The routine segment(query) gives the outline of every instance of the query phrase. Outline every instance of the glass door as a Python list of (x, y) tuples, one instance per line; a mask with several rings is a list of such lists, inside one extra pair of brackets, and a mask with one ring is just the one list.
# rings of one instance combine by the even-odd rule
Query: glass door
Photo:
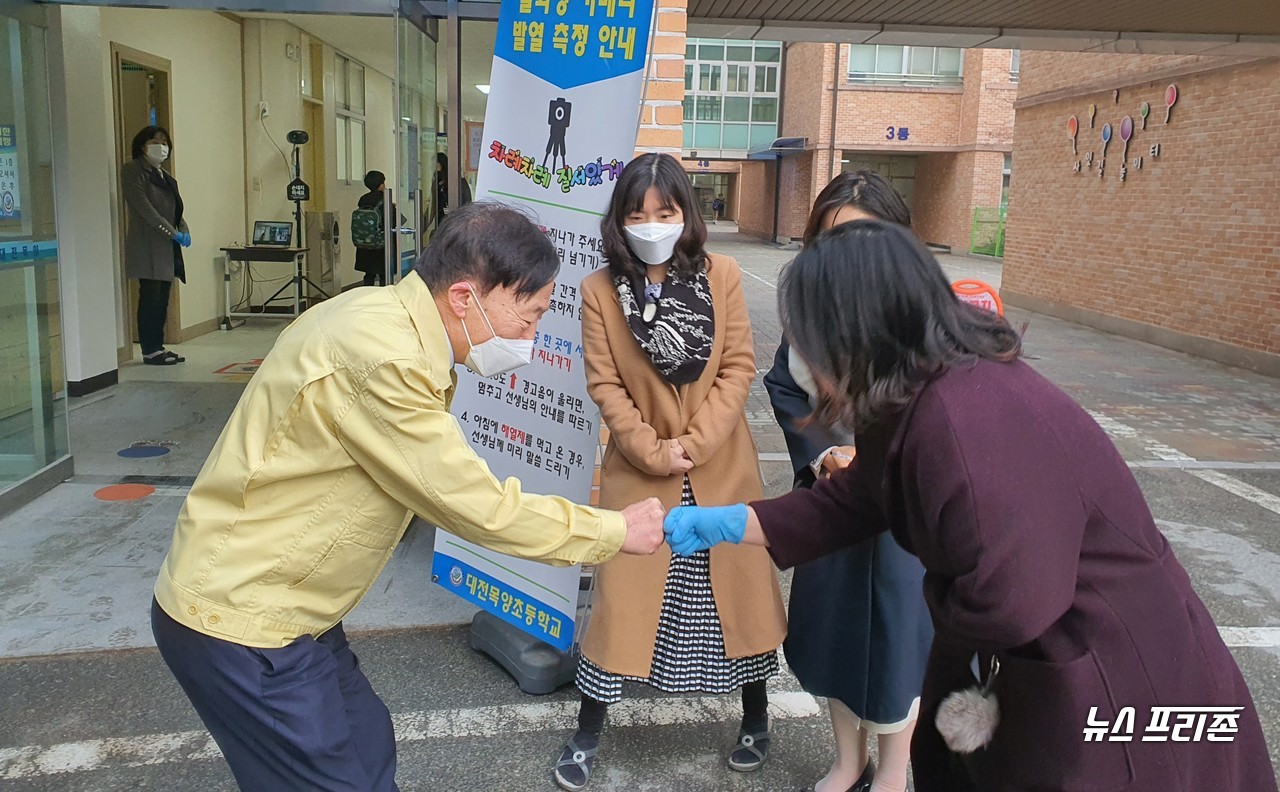
[(0, 507), (6, 491), (68, 455), (65, 370), (63, 365), (58, 272), (58, 249), (54, 209), (52, 132), (50, 120), (44, 28), (0, 15), (0, 131)]
[(398, 74), (396, 200), (400, 207), (400, 240), (397, 278), (407, 274), (425, 244), (434, 219), (433, 193), (436, 156), (436, 142), (439, 114), (437, 106), (437, 21), (422, 16), (420, 11), (404, 5), (397, 19)]

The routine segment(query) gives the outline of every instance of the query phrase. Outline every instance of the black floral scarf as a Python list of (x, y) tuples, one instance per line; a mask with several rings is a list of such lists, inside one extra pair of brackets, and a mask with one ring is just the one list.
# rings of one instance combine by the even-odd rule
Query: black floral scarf
[(692, 279), (684, 279), (671, 272), (664, 283), (644, 285), (642, 302), (635, 297), (643, 285), (624, 277), (614, 278), (624, 316), (636, 340), (648, 355), (659, 373), (672, 385), (681, 385), (694, 382), (702, 375), (710, 358), (714, 342), (715, 328), (711, 290), (705, 269), (701, 269)]

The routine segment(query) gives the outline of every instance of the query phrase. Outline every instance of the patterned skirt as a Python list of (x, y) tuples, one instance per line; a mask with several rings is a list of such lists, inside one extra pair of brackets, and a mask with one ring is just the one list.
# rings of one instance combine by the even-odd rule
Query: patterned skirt
[[(767, 680), (779, 673), (777, 651), (733, 660), (726, 657), (722, 630), (711, 584), (709, 551), (702, 551), (690, 557), (672, 556), (667, 575), (649, 677), (624, 676), (607, 671), (584, 657), (580, 659), (575, 682), (583, 693), (607, 705), (621, 701), (623, 681), (641, 682), (667, 693), (688, 693), (727, 694), (747, 684)], [(696, 505), (687, 476), (683, 486), (681, 505)]]

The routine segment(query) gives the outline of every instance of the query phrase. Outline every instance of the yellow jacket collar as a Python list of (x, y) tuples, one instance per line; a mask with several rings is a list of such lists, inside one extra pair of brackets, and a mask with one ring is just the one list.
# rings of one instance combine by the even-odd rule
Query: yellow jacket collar
[[(393, 287), (397, 297), (405, 307), (417, 332), (433, 373), (450, 379), (453, 375), (454, 357), (451, 343), (448, 337), (437, 305), (429, 289), (416, 272), (411, 272)], [(449, 361), (447, 368), (442, 367), (445, 360)]]

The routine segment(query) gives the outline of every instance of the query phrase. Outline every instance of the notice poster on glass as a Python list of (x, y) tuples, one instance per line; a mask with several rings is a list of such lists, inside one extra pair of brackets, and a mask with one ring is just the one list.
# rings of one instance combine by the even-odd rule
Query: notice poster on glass
[[(634, 153), (644, 81), (644, 66), (655, 10), (654, 0), (502, 0), (478, 171), (477, 200), (494, 200), (519, 206), (538, 222), (557, 248), (562, 263), (549, 311), (540, 323), (532, 364), (512, 373), (487, 379), (463, 373), (452, 407), (470, 441), (499, 478), (517, 477), (525, 491), (560, 495), (583, 504), (590, 496), (600, 430), (598, 412), (586, 393), (581, 335), (579, 286), (582, 278), (604, 265), (599, 225), (618, 177)], [(432, 572), (434, 581), (466, 600), (559, 649), (566, 650), (573, 644), (580, 568), (555, 568), (498, 554), (438, 530)]]
[(14, 125), (0, 124), (0, 219), (21, 219), (19, 165), (16, 129)]

